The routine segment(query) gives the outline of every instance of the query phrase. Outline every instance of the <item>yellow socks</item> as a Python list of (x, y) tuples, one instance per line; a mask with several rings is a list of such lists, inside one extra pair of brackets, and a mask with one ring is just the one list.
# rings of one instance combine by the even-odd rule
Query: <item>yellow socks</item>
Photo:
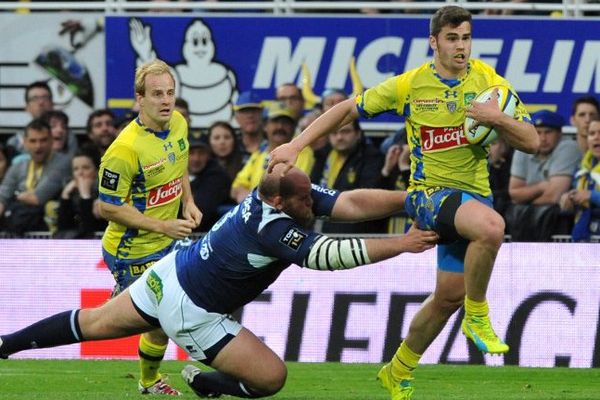
[(405, 342), (402, 343), (395, 354), (390, 363), (391, 367), (391, 374), (394, 381), (399, 382), (403, 380), (412, 379), (412, 372), (416, 367), (422, 355), (415, 353), (407, 346)]
[(483, 317), (488, 316), (489, 312), (489, 307), (487, 301), (479, 302), (472, 300), (465, 296), (464, 306), (465, 310), (465, 314), (471, 316)]
[(161, 362), (163, 358), (168, 344), (162, 345), (157, 345), (147, 340), (143, 334), (140, 338), (138, 353), (140, 357), (141, 383), (145, 388), (151, 386), (160, 379), (160, 375), (158, 371)]

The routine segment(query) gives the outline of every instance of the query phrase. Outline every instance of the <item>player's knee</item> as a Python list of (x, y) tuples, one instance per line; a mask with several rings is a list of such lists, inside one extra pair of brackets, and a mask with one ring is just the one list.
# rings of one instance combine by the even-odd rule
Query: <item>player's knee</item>
[(499, 215), (495, 215), (494, 217), (487, 219), (483, 222), (483, 226), (480, 232), (480, 240), (486, 244), (491, 245), (495, 247), (499, 247), (503, 241), (504, 237), (505, 228), (505, 224), (503, 218)]
[(450, 293), (449, 292), (443, 293), (436, 293), (434, 297), (434, 302), (439, 313), (447, 315), (451, 315), (459, 309), (463, 305), (465, 293), (464, 290), (455, 290)]
[(267, 373), (262, 376), (260, 382), (255, 389), (259, 393), (263, 396), (270, 396), (275, 394), (281, 390), (285, 384), (287, 376), (287, 370), (283, 362), (281, 362), (269, 369)]

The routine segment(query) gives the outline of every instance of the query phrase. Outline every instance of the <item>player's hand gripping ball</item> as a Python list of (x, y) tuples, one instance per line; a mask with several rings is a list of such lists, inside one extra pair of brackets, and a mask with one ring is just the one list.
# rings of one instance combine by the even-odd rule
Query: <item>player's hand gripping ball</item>
[[(498, 89), (498, 103), (499, 109), (509, 116), (513, 117), (517, 106), (518, 106), (519, 100), (515, 94), (506, 86), (502, 85), (495, 85), (484, 90), (475, 97), (473, 101), (480, 102), (487, 102), (491, 100), (494, 89)], [(464, 125), (464, 130), (467, 141), (472, 144), (477, 144), (485, 146), (493, 142), (498, 138), (498, 134), (492, 126), (480, 124), (472, 118), (466, 117)]]

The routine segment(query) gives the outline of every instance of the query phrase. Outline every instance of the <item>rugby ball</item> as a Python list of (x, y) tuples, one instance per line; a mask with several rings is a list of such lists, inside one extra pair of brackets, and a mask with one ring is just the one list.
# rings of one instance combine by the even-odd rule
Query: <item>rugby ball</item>
[[(519, 101), (517, 97), (507, 86), (501, 85), (495, 85), (484, 90), (475, 97), (472, 101), (481, 102), (487, 102), (491, 100), (493, 91), (496, 89), (498, 90), (498, 103), (499, 109), (509, 116), (514, 117), (515, 111)], [(492, 126), (480, 124), (473, 128), (476, 122), (473, 118), (466, 117), (464, 125), (464, 130), (467, 141), (471, 144), (476, 144), (485, 146), (491, 143), (497, 139), (498, 133), (494, 130)]]

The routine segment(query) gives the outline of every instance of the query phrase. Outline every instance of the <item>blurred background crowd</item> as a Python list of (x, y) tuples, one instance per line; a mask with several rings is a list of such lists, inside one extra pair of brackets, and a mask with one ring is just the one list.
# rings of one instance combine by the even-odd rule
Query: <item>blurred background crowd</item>
[[(122, 129), (137, 115), (135, 107), (125, 115), (117, 118), (110, 109), (96, 109), (87, 116), (86, 132), (75, 135), (69, 124), (70, 116), (54, 105), (52, 90), (45, 81), (35, 81), (26, 87), (22, 107), (30, 115), (30, 122), (14, 134), (0, 136), (0, 230), (5, 237), (20, 237), (34, 231), (57, 238), (95, 238), (107, 225), (96, 210), (98, 167), (103, 154)], [(569, 120), (550, 110), (540, 110), (530, 115), (541, 141), (539, 154), (529, 155), (515, 151), (500, 139), (489, 148), (490, 182), (494, 196), (494, 207), (506, 220), (508, 241), (546, 241), (557, 240), (590, 241), (600, 234), (600, 171), (600, 114), (598, 101), (593, 95), (582, 95), (572, 105)], [(324, 112), (345, 99), (356, 94), (333, 87), (316, 94), (292, 83), (286, 83), (278, 86), (270, 98), (262, 98), (252, 91), (241, 92), (236, 99), (232, 120), (215, 120), (208, 126), (189, 126), (189, 173), (196, 203), (205, 215), (197, 232), (205, 232), (222, 215), (241, 201), (258, 183), (265, 169), (269, 152), (277, 146), (290, 140)], [(386, 137), (371, 135), (357, 122), (342, 127), (301, 154), (297, 165), (309, 175), (313, 183), (337, 190), (365, 188), (407, 189), (410, 172), (410, 155), (404, 128)], [(403, 233), (411, 223), (402, 212), (387, 219), (370, 223), (340, 224), (318, 221), (316, 229), (326, 233), (343, 234), (368, 233), (372, 234)], [(190, 122), (188, 103), (182, 98), (177, 98), (176, 107)], [(512, 14), (520, 11), (491, 8), (482, 12), (490, 14)], [(361, 13), (387, 13), (385, 9), (364, 7)], [(433, 10), (408, 7), (407, 12), (429, 13)], [(22, 1), (24, 7), (18, 12), (28, 12), (27, 5), (37, 1)], [(182, 7), (165, 11), (185, 11), (185, 0), (180, 0)], [(341, 11), (334, 8), (318, 12)]]

